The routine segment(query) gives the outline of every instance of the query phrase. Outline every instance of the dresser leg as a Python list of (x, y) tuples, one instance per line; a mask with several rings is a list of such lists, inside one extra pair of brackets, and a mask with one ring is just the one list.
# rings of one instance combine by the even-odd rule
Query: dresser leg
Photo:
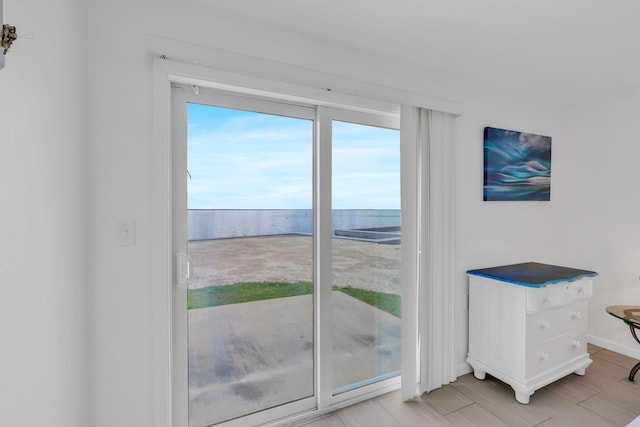
[(515, 395), (515, 397), (518, 402), (524, 404), (528, 404), (530, 400), (530, 394), (518, 392), (516, 390)]
[(483, 380), (486, 378), (486, 372), (478, 369), (474, 369), (474, 376), (476, 379)]
[(583, 369), (580, 369), (574, 372), (575, 374), (580, 376), (584, 376), (586, 372), (586, 368), (581, 368)]

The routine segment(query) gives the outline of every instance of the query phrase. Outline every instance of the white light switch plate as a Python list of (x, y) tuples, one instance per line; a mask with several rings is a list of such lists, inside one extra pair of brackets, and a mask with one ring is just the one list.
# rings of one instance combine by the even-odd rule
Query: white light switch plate
[(117, 235), (118, 245), (122, 246), (126, 246), (135, 245), (136, 241), (136, 225), (134, 220), (119, 220), (117, 226)]

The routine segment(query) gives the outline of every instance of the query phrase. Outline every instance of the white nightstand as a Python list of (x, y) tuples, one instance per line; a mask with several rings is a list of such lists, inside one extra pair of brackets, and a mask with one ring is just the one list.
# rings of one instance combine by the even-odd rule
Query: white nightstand
[(587, 301), (592, 294), (592, 279), (597, 273), (589, 271), (536, 263), (525, 263), (513, 265), (468, 271), (469, 281), (469, 351), (467, 361), (473, 368), (475, 377), (483, 380), (488, 373), (510, 385), (514, 389), (517, 402), (527, 404), (531, 395), (538, 389), (571, 373), (584, 375), (586, 367), (592, 362), (586, 350)]

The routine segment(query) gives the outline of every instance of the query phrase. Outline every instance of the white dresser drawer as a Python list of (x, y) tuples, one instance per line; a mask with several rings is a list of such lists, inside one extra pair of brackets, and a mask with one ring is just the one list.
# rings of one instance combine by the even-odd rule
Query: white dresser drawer
[(586, 353), (587, 344), (585, 340), (585, 330), (571, 332), (537, 343), (531, 344), (528, 349), (527, 354), (526, 372), (527, 376), (535, 375), (554, 368), (574, 358), (580, 357)]
[(557, 284), (549, 285), (543, 288), (530, 288), (526, 290), (526, 311), (529, 313), (561, 306), (580, 300), (585, 300), (591, 297), (592, 293), (592, 282), (591, 278), (585, 278), (572, 282), (566, 282)]
[(574, 330), (586, 329), (587, 325), (587, 312), (588, 302), (585, 300), (579, 300), (566, 305), (532, 313), (527, 314), (527, 340), (532, 343), (536, 343)]

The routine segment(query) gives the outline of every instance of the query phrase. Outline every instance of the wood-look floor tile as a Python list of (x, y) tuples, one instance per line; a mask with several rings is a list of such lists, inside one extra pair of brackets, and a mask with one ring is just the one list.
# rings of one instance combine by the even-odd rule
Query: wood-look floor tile
[(598, 352), (593, 355), (591, 359), (596, 358), (610, 362), (625, 368), (629, 371), (639, 360), (605, 349)]
[(624, 426), (640, 414), (640, 396), (636, 396), (635, 402), (630, 402), (628, 398), (624, 402), (607, 395), (599, 394), (581, 403), (580, 405), (587, 408), (593, 412), (599, 415), (615, 422), (617, 425)]
[(509, 425), (504, 422), (493, 414), (479, 405), (474, 403), (474, 404), (465, 407), (451, 413), (445, 417), (457, 427), (484, 427), (488, 426), (497, 427), (508, 427)]
[(400, 392), (393, 392), (378, 398), (383, 407), (396, 418), (400, 421), (403, 426), (445, 426), (452, 427), (453, 425), (442, 415), (438, 411), (432, 407), (419, 400), (405, 402), (401, 401)]
[(507, 424), (513, 426), (535, 426), (549, 418), (546, 414), (535, 407), (530, 405), (523, 405), (516, 401), (513, 389), (508, 385), (490, 376), (481, 381), (475, 378), (472, 374), (468, 374), (457, 379), (457, 381), (450, 385), (473, 401), (497, 416)]
[(598, 392), (604, 392), (608, 384), (615, 383), (628, 377), (628, 370), (623, 367), (601, 359), (594, 359), (594, 362), (588, 367), (584, 376), (580, 376), (574, 375), (573, 378), (576, 383), (584, 386)]
[(313, 421), (307, 424), (300, 427), (346, 427), (337, 415), (329, 415)]
[(470, 405), (474, 402), (454, 388), (449, 386), (445, 386), (424, 394), (420, 397), (420, 401), (432, 407), (442, 414), (445, 415)]
[(550, 384), (537, 391), (538, 394), (548, 392), (556, 393), (573, 403), (579, 403), (597, 394), (598, 393), (594, 390), (576, 382), (576, 375), (571, 374)]
[[(629, 382), (624, 368), (603, 361), (599, 364), (598, 371), (603, 365), (604, 367), (600, 373), (591, 375), (588, 374), (575, 380), (577, 384), (583, 385), (598, 392), (598, 394), (609, 397), (613, 401), (632, 410), (637, 411), (640, 415), (640, 384)], [(610, 373), (622, 369), (622, 373), (618, 371), (617, 375), (611, 376)]]
[(398, 391), (340, 410), (332, 414), (308, 423), (305, 427), (399, 427), (506, 426), (569, 427), (577, 426), (602, 427), (624, 426), (640, 414), (640, 374), (636, 384), (627, 381), (629, 361), (626, 357), (591, 345), (593, 362), (584, 376), (569, 375), (535, 392), (528, 405), (518, 404), (510, 386), (488, 375), (486, 380), (480, 381), (469, 375), (462, 376), (453, 383), (423, 395), (420, 399), (406, 403), (402, 402)]
[(560, 396), (556, 393), (540, 393), (536, 392), (532, 398), (530, 404), (542, 411), (551, 418), (542, 425), (549, 426), (580, 427), (588, 426), (591, 427), (609, 427), (618, 426), (620, 425), (584, 407), (574, 403)]
[[(572, 423), (567, 424), (567, 422), (568, 421), (555, 418), (549, 418), (549, 419), (542, 423), (537, 426), (538, 427), (571, 427), (575, 426), (580, 425), (579, 423), (575, 424), (570, 424)], [(588, 424), (584, 426), (591, 426)]]
[(611, 381), (603, 380), (600, 385), (602, 392), (595, 396), (582, 402), (583, 406), (589, 407), (596, 402), (604, 401), (610, 403), (612, 407), (629, 410), (637, 416), (640, 412), (640, 384), (629, 382), (626, 378), (618, 381)]
[(346, 427), (370, 427), (374, 426), (397, 427), (406, 427), (383, 407), (377, 399), (373, 399), (339, 410), (336, 414)]
[(587, 351), (590, 355), (602, 350), (603, 350), (603, 348), (590, 343), (587, 343)]

